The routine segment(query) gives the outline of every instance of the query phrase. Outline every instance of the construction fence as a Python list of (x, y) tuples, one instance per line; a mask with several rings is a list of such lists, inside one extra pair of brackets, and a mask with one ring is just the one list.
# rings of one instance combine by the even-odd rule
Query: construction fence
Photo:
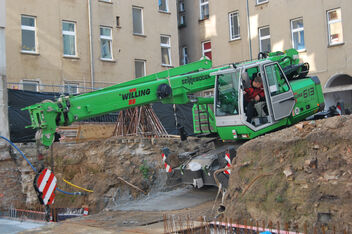
[[(46, 218), (46, 213), (44, 209), (45, 208), (40, 207), (33, 209), (20, 209), (12, 207), (8, 209), (0, 210), (0, 217), (12, 218), (15, 219), (23, 220), (40, 221), (47, 221)], [(50, 208), (49, 213), (50, 217), (50, 221), (54, 222), (58, 222), (63, 221), (67, 219), (88, 215), (88, 209), (86, 208)]]
[(234, 220), (230, 218), (221, 218), (210, 221), (205, 217), (199, 217), (198, 220), (191, 219), (190, 215), (177, 216), (164, 214), (163, 218), (164, 222), (164, 233), (185, 233), (196, 234), (201, 233), (208, 234), (259, 234), (261, 233), (284, 234), (335, 234), (339, 233), (346, 234), (351, 233), (352, 229), (349, 226), (329, 224), (308, 223), (300, 224), (302, 225), (294, 224), (268, 221), (264, 220), (250, 220), (242, 219)]

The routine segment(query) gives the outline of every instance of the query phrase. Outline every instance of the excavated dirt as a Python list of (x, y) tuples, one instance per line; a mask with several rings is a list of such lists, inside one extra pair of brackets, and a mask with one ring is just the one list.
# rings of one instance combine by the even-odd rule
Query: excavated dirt
[[(161, 155), (161, 147), (168, 147), (171, 152), (189, 152), (197, 150), (203, 150), (199, 147), (213, 147), (212, 144), (204, 143), (210, 139), (191, 138), (186, 142), (181, 142), (179, 138), (171, 138), (145, 139), (132, 137), (118, 138), (117, 137), (99, 141), (92, 141), (84, 143), (67, 145), (58, 144), (54, 145), (54, 166), (55, 174), (58, 179), (58, 187), (63, 190), (72, 192), (75, 191), (81, 191), (65, 183), (63, 179), (81, 187), (94, 191), (86, 196), (70, 196), (56, 192), (55, 207), (80, 207), (87, 204), (91, 213), (96, 213), (103, 210), (110, 210), (122, 206), (131, 200), (144, 198), (158, 192), (164, 192), (171, 189), (165, 185), (167, 177)], [(170, 155), (171, 158), (176, 159), (175, 155)], [(48, 161), (50, 165), (50, 156)]]
[[(291, 226), (301, 226), (306, 222), (310, 225), (332, 224), (338, 226), (352, 226), (352, 116), (344, 116), (316, 121), (308, 121), (252, 140), (239, 147), (236, 158), (232, 162), (233, 166), (227, 195), (224, 204), (226, 208), (223, 216), (235, 220), (251, 219), (287, 223)], [(57, 193), (55, 207), (80, 207), (88, 204), (91, 213), (97, 213), (83, 218), (70, 220), (57, 225), (45, 227), (38, 232), (61, 232), (69, 230), (73, 233), (80, 231), (94, 233), (136, 232), (143, 233), (159, 233), (153, 228), (149, 232), (138, 229), (155, 223), (162, 227), (162, 213), (181, 215), (190, 214), (195, 221), (200, 214), (212, 218), (215, 214), (211, 211), (213, 200), (184, 209), (172, 211), (139, 211), (134, 209), (119, 211), (115, 207), (121, 207), (132, 200), (143, 200), (145, 194), (123, 182), (121, 178), (145, 191), (151, 195), (172, 190), (165, 186), (165, 172), (161, 158), (161, 146), (168, 146), (172, 152), (182, 152), (210, 148), (213, 144), (204, 144), (207, 140), (194, 138), (182, 143), (177, 139), (158, 139), (113, 138), (105, 140), (68, 145), (58, 144), (54, 145), (54, 157), (55, 173), (59, 179), (58, 184), (61, 189), (68, 191), (78, 191), (60, 180), (64, 178), (73, 183), (94, 191), (85, 197), (74, 197)]]
[(230, 178), (229, 193), (225, 203), (226, 208), (225, 216), (235, 218), (251, 218), (257, 220), (267, 220), (286, 222), (301, 225), (305, 222), (312, 224), (331, 224), (352, 225), (352, 116), (343, 116), (318, 121), (302, 122), (292, 127), (257, 138), (246, 143), (238, 149), (237, 156), (233, 161), (233, 170)]

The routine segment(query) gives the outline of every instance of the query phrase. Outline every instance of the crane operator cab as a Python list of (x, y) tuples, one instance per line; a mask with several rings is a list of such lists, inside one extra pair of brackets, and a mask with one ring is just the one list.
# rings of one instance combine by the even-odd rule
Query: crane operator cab
[[(210, 74), (216, 76), (215, 95), (214, 105), (215, 109), (216, 125), (219, 134), (223, 139), (252, 138), (258, 134), (250, 134), (248, 133), (256, 132), (270, 128), (282, 119), (290, 115), (295, 104), (294, 94), (286, 77), (280, 66), (277, 62), (267, 61), (259, 61), (255, 63), (235, 65), (230, 69), (220, 71)], [(237, 133), (241, 133), (240, 137)]]

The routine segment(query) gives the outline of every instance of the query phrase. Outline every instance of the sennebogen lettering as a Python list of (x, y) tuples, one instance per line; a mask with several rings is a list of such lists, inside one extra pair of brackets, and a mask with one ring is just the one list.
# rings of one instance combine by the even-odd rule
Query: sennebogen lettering
[(194, 82), (196, 82), (208, 79), (209, 78), (211, 77), (207, 75), (204, 76), (194, 77), (187, 77), (187, 78), (182, 80), (182, 84), (186, 84), (193, 85)]

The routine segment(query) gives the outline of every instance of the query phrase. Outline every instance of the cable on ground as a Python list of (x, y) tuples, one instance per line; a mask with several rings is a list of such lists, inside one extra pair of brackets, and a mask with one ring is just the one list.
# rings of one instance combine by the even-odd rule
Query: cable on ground
[(83, 188), (71, 183), (72, 182), (66, 181), (68, 180), (63, 179), (64, 182), (71, 186), (82, 190), (88, 192), (93, 193), (91, 192), (95, 192), (94, 191)]
[[(14, 143), (5, 137), (1, 136), (0, 137), (1, 138), (8, 142), (12, 147), (16, 149), (27, 162), (31, 167), (36, 174), (38, 173), (37, 169), (35, 168), (24, 154)], [(75, 192), (73, 193), (64, 191), (58, 188), (55, 189), (65, 194), (72, 195), (81, 195), (85, 196), (87, 194), (79, 192)]]

